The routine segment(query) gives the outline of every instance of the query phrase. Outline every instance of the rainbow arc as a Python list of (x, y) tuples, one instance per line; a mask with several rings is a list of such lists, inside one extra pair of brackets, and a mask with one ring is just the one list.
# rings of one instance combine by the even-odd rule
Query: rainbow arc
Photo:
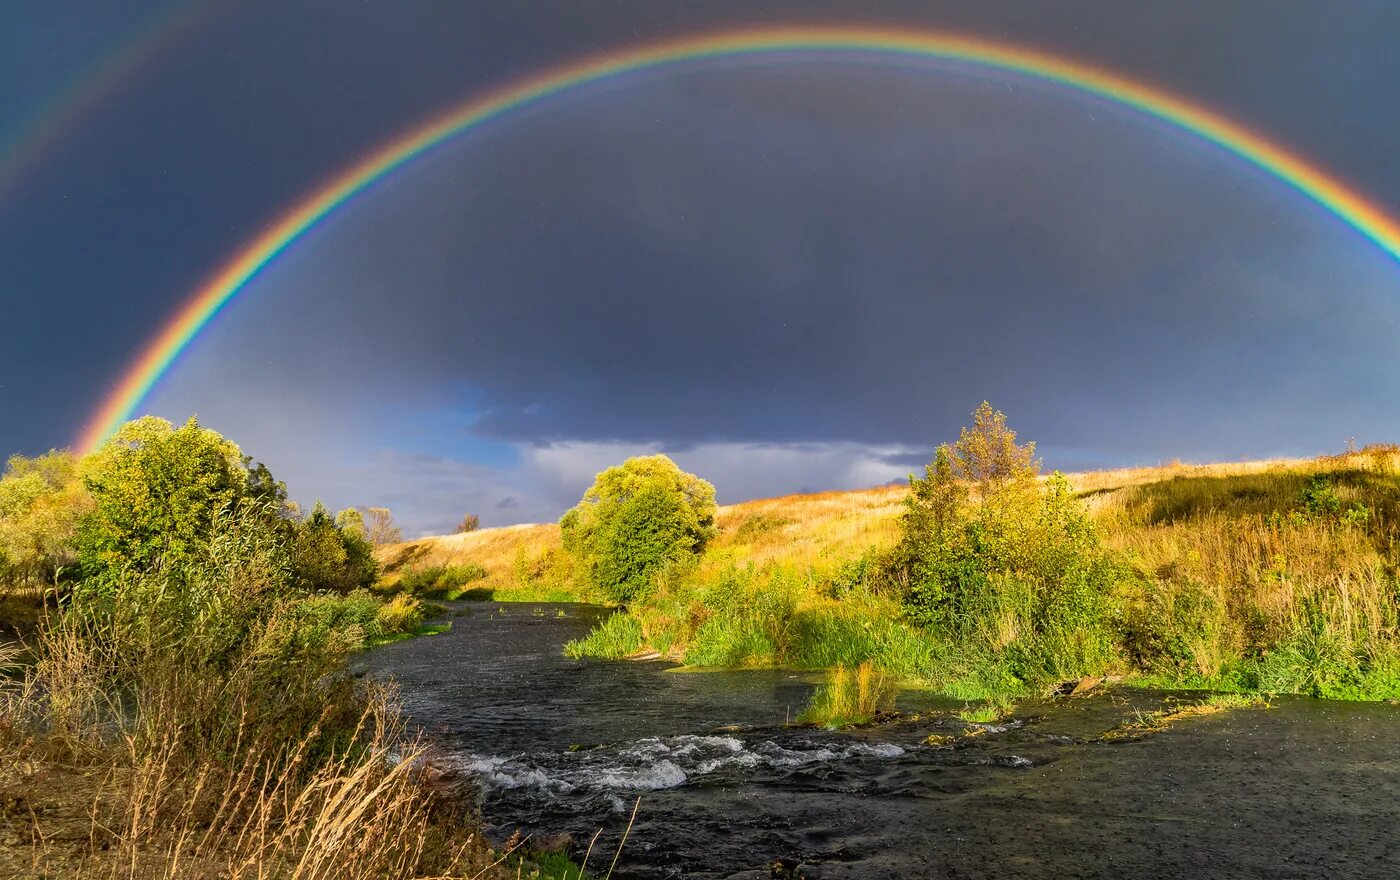
[(178, 356), (222, 309), (283, 251), (357, 194), (446, 141), (491, 120), (551, 96), (620, 75), (695, 60), (828, 50), (956, 61), (1053, 83), (1126, 106), (1189, 132), (1261, 168), (1349, 224), (1392, 257), (1400, 261), (1400, 223), (1336, 177), (1248, 127), (1189, 100), (1094, 65), (1028, 48), (974, 37), (942, 33), (840, 26), (836, 27), (773, 27), (733, 31), (660, 42), (568, 63), (491, 90), (398, 137), (330, 179), (267, 226), (199, 287), (138, 355), (82, 431), (76, 447), (83, 452), (92, 450), (133, 414)]

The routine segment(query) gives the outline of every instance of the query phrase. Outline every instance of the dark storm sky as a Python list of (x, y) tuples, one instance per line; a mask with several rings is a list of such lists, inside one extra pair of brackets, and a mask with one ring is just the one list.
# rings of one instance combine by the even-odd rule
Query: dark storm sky
[[(273, 466), (302, 500), (391, 505), (411, 532), (443, 530), (469, 509), (489, 524), (555, 518), (602, 465), (659, 448), (716, 482), (722, 501), (802, 489), (871, 485), (908, 472), (988, 397), (1060, 468), (1311, 452), (1400, 437), (1399, 265), (1338, 220), (1236, 157), (1122, 107), (1019, 77), (950, 64), (820, 55), (685, 64), (577, 90), (456, 141), (354, 201), (253, 282), (169, 374), (144, 409), (175, 419), (194, 413)], [(0, 196), (0, 449), (32, 453), (67, 444), (137, 351), (191, 289), (297, 198), (366, 151), (483, 89), (596, 50), (752, 23), (844, 22), (957, 30), (1067, 54), (1170, 89), (1267, 133), (1400, 214), (1400, 6), (1382, 2), (1241, 2), (593, 3), (250, 0), (196, 4), (185, 26), (92, 102)], [(144, 30), (189, 8), (176, 3), (57, 0), (11, 11), (0, 37), (0, 146), (16, 142), (57, 95)]]

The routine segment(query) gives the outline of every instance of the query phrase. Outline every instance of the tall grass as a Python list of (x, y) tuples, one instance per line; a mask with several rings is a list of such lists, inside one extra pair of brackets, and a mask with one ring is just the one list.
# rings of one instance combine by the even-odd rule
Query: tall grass
[(893, 710), (896, 691), (895, 683), (891, 677), (877, 669), (871, 661), (865, 661), (852, 670), (843, 665), (836, 666), (831, 672), (828, 680), (814, 695), (812, 702), (799, 718), (799, 722), (834, 727), (841, 727), (869, 723), (881, 713)]
[(572, 658), (593, 657), (603, 659), (621, 659), (637, 653), (644, 645), (642, 626), (637, 618), (622, 612), (618, 612), (611, 615), (581, 639), (572, 640), (564, 646), (564, 654)]
[[(361, 608), (331, 597), (304, 597), (288, 589), (271, 531), (236, 511), (226, 513), (207, 546), (175, 567), (128, 573), (111, 592), (75, 594), (69, 608), (43, 625), (32, 648), (37, 659), (20, 681), (0, 687), (5, 722), (0, 728), (0, 767), (24, 768), (0, 780), (23, 804), (30, 797), (56, 798), (88, 819), (78, 834), (61, 809), (6, 817), (24, 823), (31, 844), (29, 871), (100, 878), (396, 878), (477, 873), (491, 863), (488, 847), (459, 825), (451, 807), (430, 787), (425, 745), (407, 734), (391, 692), (349, 676), (345, 659), (364, 642)], [(363, 609), (375, 621), (378, 602)]]
[(1119, 549), (1138, 572), (1140, 585), (1125, 594), (1122, 645), (1132, 664), (1167, 682), (1345, 698), (1393, 698), (1400, 694), (1400, 593), (1396, 579), (1400, 530), (1400, 481), (1394, 449), (1384, 447), (1262, 473), (1173, 479), (1125, 490), (1105, 504), (1100, 515), (1109, 543)]

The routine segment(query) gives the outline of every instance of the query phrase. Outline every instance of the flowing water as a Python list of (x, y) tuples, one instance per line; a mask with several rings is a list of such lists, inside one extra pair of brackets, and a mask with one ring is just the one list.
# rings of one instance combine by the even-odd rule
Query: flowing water
[[(922, 718), (845, 734), (785, 727), (811, 696), (813, 678), (785, 671), (677, 672), (663, 662), (571, 661), (560, 654), (563, 643), (586, 632), (604, 611), (579, 604), (456, 605), (450, 632), (386, 646), (364, 656), (367, 671), (399, 680), (408, 712), (443, 748), (450, 779), (476, 793), (490, 835), (500, 843), (518, 830), (541, 842), (569, 834), (576, 859), (601, 828), (589, 866), (609, 863), (640, 796), (640, 805), (614, 876), (626, 878), (1143, 877), (1400, 877), (1400, 707), (1284, 698), (1267, 710), (1241, 710), (1181, 721), (1168, 729), (1109, 743), (1098, 736), (1177, 696), (1124, 690), (1019, 708), (1014, 719), (973, 726), (948, 715), (935, 699), (902, 694), (899, 709), (921, 711)], [(929, 734), (957, 737), (941, 747), (927, 744)]]

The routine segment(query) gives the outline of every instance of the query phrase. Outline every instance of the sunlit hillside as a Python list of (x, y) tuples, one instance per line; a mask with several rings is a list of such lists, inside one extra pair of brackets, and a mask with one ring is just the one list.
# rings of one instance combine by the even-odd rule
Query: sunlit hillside
[[(890, 547), (898, 538), (897, 520), (908, 488), (900, 484), (863, 490), (792, 495), (720, 506), (717, 516), (719, 535), (706, 550), (701, 567), (722, 566), (737, 562), (781, 562), (800, 565), (842, 562), (874, 548)], [(428, 537), (386, 547), (379, 552), (386, 569), (386, 584), (394, 584), (404, 571), (436, 566), (479, 566), (485, 573), (470, 584), (481, 598), (526, 598), (552, 592), (540, 588), (566, 562), (560, 550), (559, 526), (552, 523), (490, 528), (463, 534)], [(1280, 459), (1202, 464), (1174, 462), (1157, 466), (1084, 472), (1068, 475), (1072, 486), (1087, 502), (1091, 511), (1102, 517), (1122, 508), (1126, 489), (1156, 484), (1194, 486), (1193, 492), (1210, 492), (1205, 486), (1227, 477), (1281, 477), (1340, 470), (1390, 468), (1400, 465), (1400, 454), (1385, 452), (1383, 462), (1371, 451), (1312, 459)], [(1247, 489), (1245, 494), (1258, 494), (1258, 487)], [(555, 577), (553, 594), (562, 586)]]

